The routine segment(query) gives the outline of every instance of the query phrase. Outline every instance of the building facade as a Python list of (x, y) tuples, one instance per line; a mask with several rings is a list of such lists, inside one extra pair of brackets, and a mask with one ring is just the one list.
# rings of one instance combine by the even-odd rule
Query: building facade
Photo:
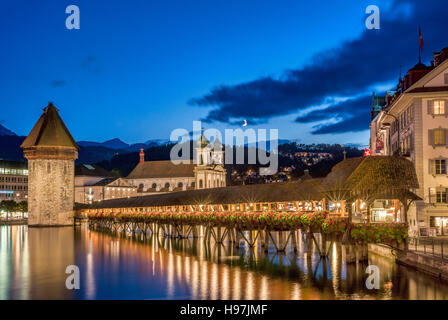
[(422, 200), (415, 202), (411, 208), (409, 218), (411, 234), (420, 236), (431, 235), (448, 236), (448, 203), (447, 199), (448, 181), (448, 47), (439, 52), (434, 54), (434, 59), (429, 67), (420, 63), (410, 69), (404, 79), (400, 79), (396, 90), (386, 95), (386, 104), (378, 114), (373, 119), (370, 126), (371, 133), (370, 146), (374, 155), (400, 155), (408, 158), (414, 163), (419, 183), (419, 187), (415, 192)]
[(127, 180), (120, 178), (114, 174), (96, 165), (83, 164), (81, 165), (77, 165), (75, 169), (75, 202), (77, 203), (90, 204), (97, 201), (119, 198), (128, 198), (136, 195), (137, 191), (137, 188), (131, 185)]
[(0, 160), (0, 201), (7, 200), (22, 201), (27, 200), (28, 196), (28, 168), (26, 162), (4, 160)]

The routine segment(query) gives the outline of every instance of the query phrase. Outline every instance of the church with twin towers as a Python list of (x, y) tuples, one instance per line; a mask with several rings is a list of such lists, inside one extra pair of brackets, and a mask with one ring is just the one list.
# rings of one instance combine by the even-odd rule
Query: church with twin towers
[(126, 178), (129, 183), (137, 187), (139, 193), (148, 194), (187, 190), (226, 187), (226, 171), (224, 167), (224, 149), (222, 143), (217, 138), (211, 143), (205, 136), (203, 131), (200, 138), (194, 142), (195, 156), (195, 160), (184, 163), (175, 164), (172, 160), (160, 161), (150, 161), (150, 156), (144, 154), (143, 148), (140, 153), (140, 162)]

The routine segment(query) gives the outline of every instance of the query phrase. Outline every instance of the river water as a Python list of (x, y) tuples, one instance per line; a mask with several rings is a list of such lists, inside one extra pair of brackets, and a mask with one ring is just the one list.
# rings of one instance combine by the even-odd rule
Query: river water
[[(0, 226), (0, 299), (285, 299), (303, 300), (313, 299), (448, 299), (448, 286), (430, 277), (396, 264), (391, 259), (369, 254), (369, 262), (356, 264), (345, 264), (340, 244), (331, 244), (329, 258), (321, 259), (315, 249), (307, 252), (305, 248), (306, 238), (299, 239), (299, 253), (276, 254), (272, 251), (267, 255), (260, 250), (236, 249), (230, 246), (205, 245), (201, 239), (175, 240), (154, 237), (130, 236), (90, 230), (84, 225), (79, 227), (47, 228), (29, 228), (25, 226)], [(365, 284), (367, 278), (366, 267), (370, 264), (378, 266), (380, 273), (380, 288), (369, 290)], [(66, 286), (67, 273), (66, 267), (75, 264), (80, 270), (79, 278), (80, 288), (76, 290), (68, 290)]]

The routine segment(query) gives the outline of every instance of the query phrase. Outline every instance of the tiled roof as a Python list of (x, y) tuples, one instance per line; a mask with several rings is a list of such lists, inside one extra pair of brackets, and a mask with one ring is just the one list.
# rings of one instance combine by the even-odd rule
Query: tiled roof
[(108, 200), (93, 204), (91, 208), (111, 208), (134, 207), (180, 205), (215, 204), (230, 204), (258, 202), (282, 202), (321, 200), (323, 197), (319, 190), (319, 186), (321, 179), (306, 180), (308, 181), (268, 184), (224, 187), (222, 188), (204, 189), (175, 192), (124, 199), (116, 199)]
[[(107, 178), (103, 179), (92, 185), (93, 186), (105, 186), (109, 185), (114, 182), (121, 178), (118, 177), (110, 177), (112, 178)], [(133, 186), (126, 182), (125, 180), (121, 179), (118, 185), (115, 185), (115, 187), (122, 187), (131, 188), (135, 188), (135, 186)], [(123, 183), (120, 183), (121, 182)]]
[(60, 117), (58, 111), (54, 105), (50, 102), (48, 106), (45, 108), (43, 113), (21, 146), (23, 148), (28, 148), (38, 146), (48, 146), (53, 147), (57, 146), (62, 147), (72, 147), (78, 149), (80, 148), (78, 146)]
[(416, 200), (421, 199), (408, 189), (418, 188), (418, 182), (413, 163), (405, 158), (390, 156), (375, 156), (373, 157), (351, 158), (338, 163), (326, 178), (282, 183), (236, 186), (208, 189), (191, 190), (123, 199), (115, 199), (93, 204), (90, 208), (116, 208), (162, 206), (192, 205), (205, 204), (228, 204), (270, 202), (286, 202), (320, 200), (324, 198), (330, 199), (330, 191), (347, 189), (345, 196), (349, 197), (354, 193), (366, 192), (371, 193), (378, 199), (393, 199), (405, 196), (410, 199)]
[(164, 161), (149, 161), (138, 164), (134, 169), (127, 177), (129, 179), (157, 178), (194, 177), (194, 163), (186, 164), (179, 164), (177, 165), (168, 160)]

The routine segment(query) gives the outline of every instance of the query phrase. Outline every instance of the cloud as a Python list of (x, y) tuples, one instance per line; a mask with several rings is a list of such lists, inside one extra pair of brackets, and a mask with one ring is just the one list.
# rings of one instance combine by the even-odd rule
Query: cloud
[(82, 68), (83, 68), (90, 72), (94, 74), (99, 74), (101, 71), (99, 64), (98, 58), (94, 56), (88, 56), (84, 58), (81, 63)]
[(333, 104), (324, 109), (316, 110), (307, 113), (296, 118), (295, 122), (300, 123), (310, 123), (327, 120), (329, 122), (316, 125), (313, 128), (312, 134), (321, 134), (338, 133), (353, 132), (365, 130), (369, 127), (370, 118), (370, 114), (367, 106), (371, 106), (372, 97), (369, 95), (364, 95), (362, 96), (353, 98), (345, 100), (345, 101)]
[[(400, 65), (409, 68), (417, 63), (418, 37), (418, 24), (422, 26), (425, 45), (424, 59), (430, 60), (430, 50), (439, 50), (448, 44), (446, 37), (448, 22), (446, 18), (446, 0), (433, 0), (430, 6), (422, 0), (396, 0), (387, 8), (381, 10), (381, 30), (366, 30), (356, 39), (344, 42), (338, 47), (321, 52), (313, 57), (310, 63), (298, 69), (284, 71), (280, 78), (266, 77), (232, 86), (218, 86), (202, 97), (193, 98), (189, 101), (190, 105), (211, 108), (204, 121), (231, 123), (238, 119), (246, 119), (251, 122), (262, 123), (273, 117), (304, 111), (313, 106), (322, 105), (329, 98), (334, 97), (363, 95), (374, 87), (397, 79)], [(369, 120), (370, 102), (365, 105), (352, 105), (345, 110), (339, 124), (322, 125), (312, 133), (317, 134), (342, 132), (344, 126), (348, 126), (347, 130), (357, 131), (368, 128), (348, 119)], [(325, 112), (313, 112), (306, 118), (297, 118), (296, 122), (312, 122), (325, 120), (329, 114)]]
[(312, 134), (318, 134), (341, 133), (362, 131), (368, 129), (371, 118), (370, 111), (366, 106), (370, 106), (372, 99), (371, 95), (368, 95), (348, 100), (331, 106), (325, 109), (311, 112), (304, 117), (298, 117), (295, 122), (315, 122), (310, 120), (315, 119), (319, 120), (332, 119), (337, 119), (337, 123), (327, 123), (315, 125), (313, 128)]
[(57, 88), (58, 87), (62, 87), (66, 85), (68, 83), (64, 80), (54, 80), (50, 82), (50, 86)]

